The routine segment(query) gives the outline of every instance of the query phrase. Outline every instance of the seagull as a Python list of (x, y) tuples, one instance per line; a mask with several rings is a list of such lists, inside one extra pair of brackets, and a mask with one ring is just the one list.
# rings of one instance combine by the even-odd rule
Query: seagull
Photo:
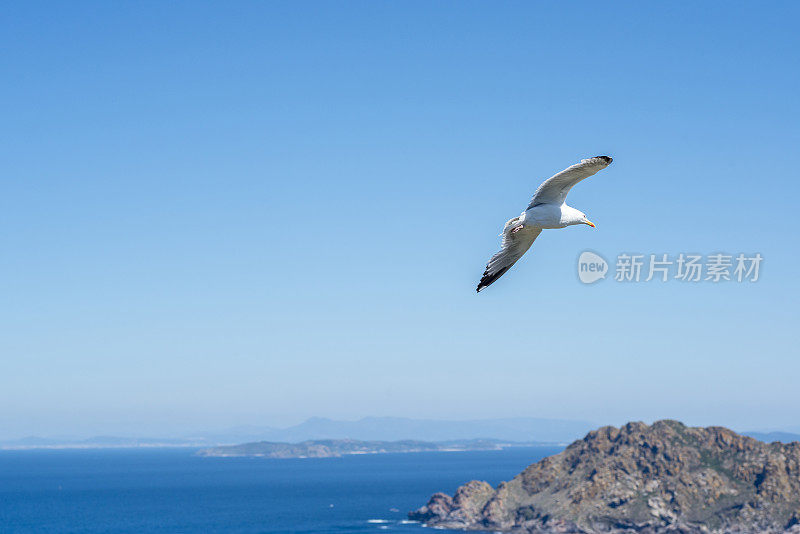
[(520, 216), (510, 219), (505, 225), (501, 235), (502, 241), (501, 250), (490, 259), (477, 288), (477, 293), (489, 286), (505, 273), (526, 253), (543, 229), (559, 229), (572, 225), (585, 224), (594, 228), (595, 224), (588, 220), (584, 213), (565, 204), (566, 196), (575, 184), (605, 168), (614, 160), (608, 156), (596, 156), (582, 161), (556, 174), (542, 183), (536, 191), (529, 205)]

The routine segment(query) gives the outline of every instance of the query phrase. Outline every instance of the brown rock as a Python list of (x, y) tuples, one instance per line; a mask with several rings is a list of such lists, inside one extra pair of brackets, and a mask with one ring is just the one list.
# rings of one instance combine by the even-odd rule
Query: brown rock
[(800, 444), (766, 444), (720, 427), (691, 428), (675, 421), (660, 421), (649, 426), (642, 423), (629, 423), (621, 428), (603, 427), (570, 445), (561, 453), (529, 466), (518, 476), (494, 490), (484, 482), (473, 481), (460, 488), (453, 499), (443, 494), (435, 494), (426, 506), (409, 515), (432, 526), (478, 530), (538, 533), (647, 533), (760, 534), (800, 531)]

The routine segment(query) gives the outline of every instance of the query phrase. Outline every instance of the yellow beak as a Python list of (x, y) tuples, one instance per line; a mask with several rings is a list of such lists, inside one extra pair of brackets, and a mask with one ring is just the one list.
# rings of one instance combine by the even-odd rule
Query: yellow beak
[(586, 223), (587, 224), (593, 228), (596, 228), (595, 224), (590, 221), (587, 220)]

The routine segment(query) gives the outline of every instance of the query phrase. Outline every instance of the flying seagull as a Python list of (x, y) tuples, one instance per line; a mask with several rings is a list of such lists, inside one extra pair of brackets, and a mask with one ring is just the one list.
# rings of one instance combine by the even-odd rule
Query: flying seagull
[(490, 259), (477, 288), (478, 292), (490, 285), (505, 273), (526, 253), (543, 229), (556, 229), (578, 224), (585, 224), (594, 228), (595, 224), (588, 220), (584, 213), (567, 205), (565, 199), (570, 190), (575, 184), (605, 168), (613, 161), (610, 156), (598, 156), (584, 160), (560, 172), (543, 182), (536, 191), (529, 205), (521, 215), (508, 221), (503, 229), (501, 250)]

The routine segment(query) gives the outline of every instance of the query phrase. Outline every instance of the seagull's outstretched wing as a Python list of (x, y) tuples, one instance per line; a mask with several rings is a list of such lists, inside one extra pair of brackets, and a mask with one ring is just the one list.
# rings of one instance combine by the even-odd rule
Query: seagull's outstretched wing
[(490, 285), (506, 272), (526, 253), (540, 233), (541, 229), (524, 228), (516, 224), (517, 217), (507, 223), (502, 234), (503, 238), (501, 250), (492, 257), (487, 264), (486, 269), (477, 287), (478, 292)]
[(529, 209), (539, 204), (551, 203), (559, 205), (563, 204), (570, 189), (580, 181), (593, 175), (606, 167), (612, 162), (612, 158), (607, 156), (599, 156), (583, 160), (579, 163), (571, 166), (548, 179), (539, 186), (532, 199), (527, 209)]

